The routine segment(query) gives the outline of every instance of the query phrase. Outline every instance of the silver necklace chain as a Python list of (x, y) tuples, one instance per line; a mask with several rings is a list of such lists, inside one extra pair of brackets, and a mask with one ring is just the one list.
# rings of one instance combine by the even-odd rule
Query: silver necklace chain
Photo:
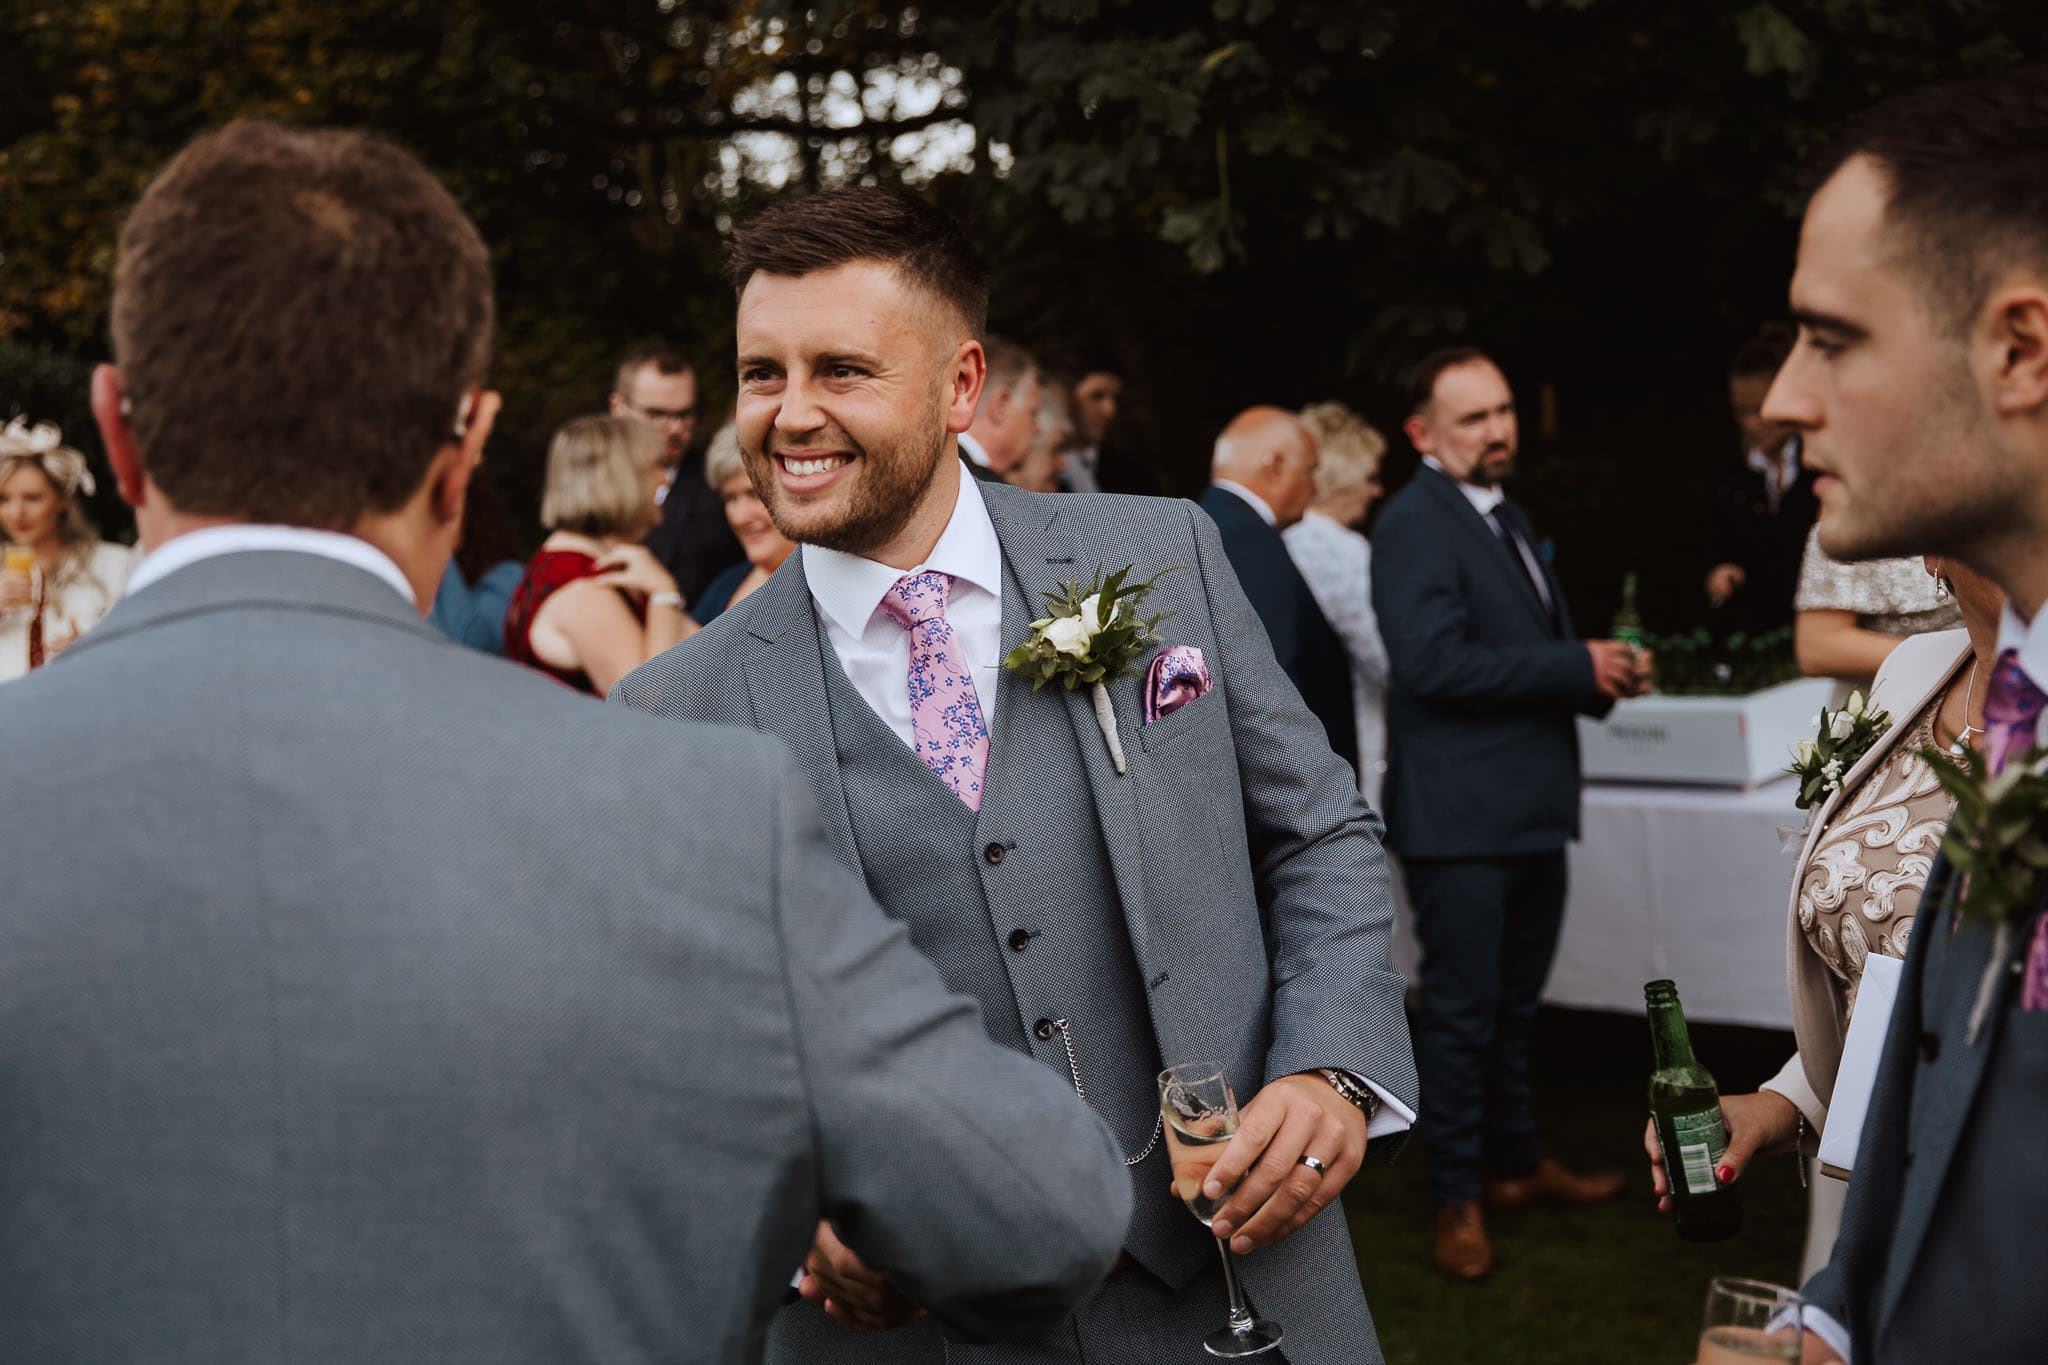
[[(1072, 1081), (1078, 1097), (1086, 1101), (1087, 1097), (1078, 1065), (1078, 1057), (1069, 1030), (1069, 1021), (1063, 1017), (1051, 1021), (1060, 1033), (1068, 1062)], [(1163, 1133), (1163, 1117), (1155, 1112), (1155, 1124), (1150, 1139), (1142, 1150), (1135, 1156), (1124, 1158), (1122, 1163), (1126, 1168), (1135, 1166), (1147, 1158), (1156, 1147)]]
[(1972, 726), (1969, 722), (1974, 696), (1974, 685), (1979, 669), (1981, 661), (1974, 660), (1966, 689), (1965, 703), (1962, 729), (1956, 734), (1949, 747), (1950, 753), (1960, 758), (1972, 734), (1983, 732), (1977, 727)]

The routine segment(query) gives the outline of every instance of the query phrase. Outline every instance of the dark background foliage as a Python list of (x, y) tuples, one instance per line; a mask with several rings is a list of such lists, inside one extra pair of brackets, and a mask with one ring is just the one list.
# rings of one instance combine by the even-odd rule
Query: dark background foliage
[(770, 196), (857, 178), (907, 181), (974, 221), (996, 265), (995, 325), (1047, 353), (1109, 354), (1128, 374), (1127, 413), (1111, 452), (1134, 481), (1178, 494), (1201, 486), (1213, 432), (1242, 405), (1339, 397), (1366, 411), (1394, 437), (1393, 481), (1411, 468), (1394, 393), (1403, 367), (1434, 345), (1469, 338), (1498, 353), (1523, 402), (1525, 461), (1517, 494), (1558, 546), (1558, 566), (1583, 621), (1605, 619), (1627, 568), (1641, 569), (1652, 627), (1689, 621), (1710, 554), (1686, 512), (1718, 464), (1737, 458), (1722, 385), (1728, 355), (1781, 305), (1795, 237), (1802, 161), (1840, 118), (1890, 91), (2008, 63), (2041, 47), (2039, 0), (1006, 0), (909, 6), (882, 0), (422, 0), (345, 7), (305, 0), (0, 0), (0, 373), (0, 414), (24, 410), (87, 437), (81, 376), (102, 353), (112, 245), (121, 212), (153, 170), (195, 131), (244, 115), (370, 127), (414, 149), (450, 182), (495, 248), (501, 307), (496, 378), (509, 403), (491, 468), (512, 507), (533, 507), (541, 447), (557, 421), (603, 402), (613, 352), (648, 333), (672, 336), (699, 357), (711, 405), (730, 394), (731, 295), (718, 275), (724, 233)]

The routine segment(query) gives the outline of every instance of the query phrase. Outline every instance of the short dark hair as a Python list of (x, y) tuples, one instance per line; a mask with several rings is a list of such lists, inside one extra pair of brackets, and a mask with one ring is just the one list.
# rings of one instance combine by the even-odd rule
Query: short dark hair
[(297, 131), (254, 120), (198, 136), (153, 180), (127, 218), (118, 242), (111, 322), (114, 355), (123, 372), (136, 436), (153, 480), (181, 512), (332, 529), (350, 529), (367, 513), (395, 511), (417, 492), (437, 452), (451, 439), (462, 395), (486, 376), (494, 315), (488, 253), (474, 226), (445, 188), (412, 155), (367, 134), (331, 130)]
[(1001, 337), (988, 336), (982, 342), (986, 357), (985, 391), (991, 393), (1011, 389), (1038, 370), (1038, 364), (1033, 354), (1020, 345)]
[(1426, 356), (1414, 365), (1409, 374), (1405, 388), (1409, 413), (1418, 414), (1432, 401), (1436, 384), (1442, 373), (1452, 368), (1477, 361), (1493, 363), (1489, 354), (1479, 347), (1464, 344), (1438, 350)]
[(1790, 354), (1796, 339), (1796, 330), (1786, 323), (1768, 324), (1741, 344), (1732, 357), (1729, 368), (1729, 378), (1775, 377)]
[(760, 213), (737, 233), (728, 258), (728, 272), (737, 293), (742, 292), (755, 273), (795, 277), (862, 261), (886, 263), (945, 302), (961, 316), (969, 335), (979, 337), (986, 329), (989, 275), (980, 253), (959, 222), (910, 193), (898, 189), (861, 186), (836, 189), (782, 202)]
[(642, 368), (651, 366), (664, 375), (694, 374), (694, 366), (678, 347), (662, 339), (651, 339), (636, 344), (622, 355), (616, 370), (613, 391), (625, 399), (633, 380)]
[(1990, 74), (1919, 89), (1881, 102), (1851, 123), (1815, 163), (1811, 184), (1816, 190), (1852, 159), (1865, 155), (1877, 162), (1888, 184), (1887, 221), (1903, 235), (1901, 255), (1926, 286), (1935, 316), (1954, 331), (1965, 327), (1983, 303), (1998, 274), (2018, 258), (2048, 268), (2048, 64), (2028, 63)]

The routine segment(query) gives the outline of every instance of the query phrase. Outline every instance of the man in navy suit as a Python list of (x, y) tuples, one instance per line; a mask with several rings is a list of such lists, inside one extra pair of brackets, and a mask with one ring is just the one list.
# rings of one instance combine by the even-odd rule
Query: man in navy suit
[(1390, 845), (1401, 856), (1422, 950), (1418, 1060), (1430, 1102), (1424, 1118), (1437, 1216), (1436, 1264), (1448, 1276), (1476, 1280), (1493, 1268), (1481, 1207), (1507, 1210), (1534, 1202), (1589, 1203), (1614, 1197), (1624, 1186), (1619, 1172), (1578, 1177), (1545, 1156), (1531, 1109), (1528, 1058), (1533, 1019), (1561, 929), (1566, 889), (1566, 845), (1579, 834), (1580, 774), (1575, 715), (1599, 715), (1643, 686), (1638, 660), (1618, 641), (1576, 639), (1561, 586), (1544, 561), (1528, 519), (1499, 486), (1513, 471), (1519, 437), (1513, 396), (1504, 375), (1483, 352), (1465, 347), (1438, 353), (1419, 364), (1410, 387), (1412, 411), (1405, 428), (1424, 466), (1384, 510), (1375, 532), (1373, 597), (1393, 671), (1388, 714), (1389, 766), (1383, 795)]
[(1271, 640), (1277, 659), (1327, 733), (1332, 749), (1357, 770), (1358, 750), (1348, 656), (1286, 548), (1281, 532), (1300, 521), (1314, 497), (1314, 478), (1319, 452), (1313, 435), (1295, 416), (1276, 407), (1253, 407), (1232, 420), (1214, 446), (1213, 481), (1199, 502), (1219, 528), (1225, 551)]

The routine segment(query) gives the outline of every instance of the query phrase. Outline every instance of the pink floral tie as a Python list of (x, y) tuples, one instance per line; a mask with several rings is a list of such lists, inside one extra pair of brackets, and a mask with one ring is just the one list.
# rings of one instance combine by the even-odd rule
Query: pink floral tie
[[(2036, 744), (2040, 718), (2048, 703), (2048, 695), (2029, 677), (2019, 663), (2016, 650), (2009, 649), (1999, 654), (1986, 696), (1986, 760), (1993, 775), (2001, 771), (2011, 761), (2024, 757)], [(2020, 1009), (2031, 1012), (2048, 1009), (2048, 916), (2037, 920), (2024, 964)]]
[(880, 608), (910, 634), (908, 685), (915, 750), (922, 761), (972, 810), (979, 811), (989, 748), (989, 735), (970, 668), (958, 638), (944, 614), (954, 578), (942, 572), (930, 571), (901, 577), (882, 598)]

